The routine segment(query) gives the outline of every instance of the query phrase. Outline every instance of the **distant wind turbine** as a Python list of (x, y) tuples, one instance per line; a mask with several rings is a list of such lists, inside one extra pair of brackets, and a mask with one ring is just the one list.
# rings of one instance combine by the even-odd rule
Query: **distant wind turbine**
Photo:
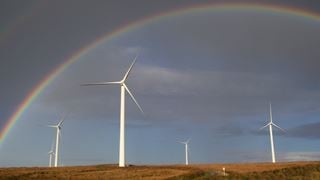
[(54, 142), (52, 142), (51, 150), (48, 152), (49, 158), (49, 167), (52, 167), (52, 157), (54, 156), (53, 145), (54, 147)]
[(190, 141), (190, 139), (186, 140), (188, 141), (182, 142), (178, 142), (185, 145), (185, 164), (188, 165), (189, 164), (188, 153), (188, 145)]
[(126, 160), (125, 159), (125, 92), (127, 92), (143, 114), (143, 111), (141, 107), (138, 103), (129, 89), (126, 85), (125, 83), (129, 75), (132, 68), (135, 63), (138, 56), (137, 54), (136, 56), (134, 59), (134, 60), (128, 70), (125, 74), (122, 80), (118, 81), (108, 82), (99, 82), (95, 83), (81, 84), (84, 86), (106, 85), (120, 85), (121, 94), (120, 103), (120, 134), (119, 153), (119, 167), (125, 167)]
[(261, 130), (269, 126), (270, 142), (271, 146), (272, 162), (273, 163), (277, 162), (276, 161), (275, 154), (274, 146), (273, 133), (272, 126), (274, 126), (281, 130), (285, 132), (285, 130), (281, 128), (274, 123), (273, 122), (272, 117), (272, 113), (271, 102), (270, 104), (270, 122), (261, 128), (259, 129)]
[(59, 141), (61, 128), (63, 123), (65, 119), (65, 116), (63, 116), (60, 121), (57, 125), (48, 125), (48, 127), (56, 128), (57, 132), (56, 130), (56, 139), (55, 150), (55, 154), (54, 152), (55, 158), (54, 167), (57, 167), (58, 166), (59, 150)]

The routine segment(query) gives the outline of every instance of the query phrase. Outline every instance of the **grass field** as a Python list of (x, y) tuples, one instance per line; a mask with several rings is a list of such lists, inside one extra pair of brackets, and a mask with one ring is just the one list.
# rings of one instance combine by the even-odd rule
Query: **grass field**
[[(37, 167), (23, 168), (25, 167), (17, 168), (0, 168), (0, 179), (274, 179), (272, 180), (281, 179), (320, 179), (320, 162), (294, 162), (290, 163), (279, 163), (275, 164), (267, 163), (254, 163), (232, 164), (207, 164), (191, 165), (187, 167), (182, 165), (144, 166), (132, 166), (125, 168), (119, 168), (115, 165), (78, 166), (53, 168)], [(223, 176), (222, 167), (226, 167), (226, 176)]]

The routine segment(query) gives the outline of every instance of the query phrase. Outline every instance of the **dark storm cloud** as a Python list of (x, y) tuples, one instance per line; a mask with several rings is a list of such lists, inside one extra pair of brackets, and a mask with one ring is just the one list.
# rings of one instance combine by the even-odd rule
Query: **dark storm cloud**
[[(199, 121), (206, 120), (231, 119), (236, 116), (254, 116), (262, 112), (264, 105), (271, 101), (284, 107), (290, 102), (298, 102), (304, 99), (319, 99), (319, 94), (313, 90), (318, 90), (318, 78), (319, 55), (318, 50), (320, 39), (315, 35), (318, 31), (314, 24), (297, 23), (296, 19), (277, 18), (272, 16), (245, 14), (240, 15), (215, 13), (211, 15), (201, 14), (184, 18), (173, 18), (167, 22), (156, 24), (142, 31), (142, 37), (137, 32), (137, 39), (145, 39), (146, 44), (141, 45), (150, 50), (149, 54), (153, 62), (145, 61), (138, 65), (129, 82), (142, 105), (146, 103), (146, 109), (151, 117), (155, 119), (191, 119)], [(62, 7), (60, 1), (50, 2), (41, 13), (43, 14), (27, 21), (33, 26), (26, 26), (14, 37), (15, 41), (10, 42), (8, 46), (15, 46), (15, 53), (6, 52), (0, 54), (13, 65), (4, 69), (5, 74), (1, 77), (12, 77), (3, 79), (9, 85), (2, 88), (7, 97), (14, 91), (16, 99), (20, 99), (49, 71), (63, 60), (71, 52), (77, 49), (93, 39), (122, 25), (144, 16), (150, 12), (154, 13), (177, 6), (168, 1), (145, 3), (143, 7), (139, 3), (128, 1), (124, 7), (123, 2), (111, 1), (88, 5), (85, 1), (69, 2), (64, 2)], [(113, 94), (118, 95), (118, 88), (114, 87), (108, 88), (83, 89), (76, 86), (81, 83), (98, 80), (116, 80), (120, 78), (130, 62), (125, 57), (117, 58), (121, 53), (110, 55), (110, 48), (107, 53), (93, 55), (89, 58), (101, 59), (91, 66), (84, 65), (77, 70), (81, 75), (76, 75), (71, 81), (60, 84), (53, 94), (47, 97), (47, 103), (53, 104), (57, 101), (56, 107), (64, 104), (71, 109), (101, 110), (108, 109), (112, 112), (117, 110), (118, 96), (107, 96), (103, 94)], [(88, 103), (80, 102), (92, 102), (100, 106), (93, 108)], [(98, 93), (95, 97), (88, 96), (85, 92)], [(159, 42), (159, 38), (165, 43), (156, 43), (149, 46), (148, 42)], [(3, 102), (10, 105), (9, 99), (4, 97)], [(99, 100), (104, 98), (109, 102), (105, 103)], [(20, 65), (16, 68), (12, 68), (16, 63)], [(313, 101), (308, 107), (316, 105)], [(121, 11), (113, 11), (120, 8), (124, 9)], [(147, 104), (153, 104), (153, 109)], [(125, 50), (119, 47), (118, 51)], [(15, 88), (18, 83), (20, 88)], [(82, 104), (77, 106), (73, 103)], [(19, 103), (15, 101), (12, 105)]]
[[(318, 122), (314, 122), (316, 123), (310, 123), (301, 125), (291, 128), (284, 128), (285, 130), (284, 132), (275, 127), (273, 129), (273, 134), (285, 137), (294, 138), (312, 139), (316, 139), (320, 138), (320, 131), (319, 133), (320, 123)], [(231, 129), (234, 134), (236, 134), (236, 132), (244, 132), (244, 134), (259, 135), (269, 135), (269, 130), (270, 129), (266, 128), (263, 130), (259, 130), (260, 126), (256, 129), (249, 129), (242, 127), (242, 128), (238, 126)]]
[[(300, 148), (302, 143), (308, 151), (316, 151), (317, 147), (313, 141), (305, 141), (319, 137), (313, 128), (317, 123), (291, 128), (293, 123), (303, 125), (306, 115), (313, 119), (319, 118), (320, 96), (319, 66), (320, 50), (319, 21), (282, 14), (252, 11), (238, 11), (234, 9), (226, 12), (219, 11), (193, 13), (186, 15), (166, 18), (127, 32), (92, 49), (57, 77), (28, 108), (12, 130), (0, 154), (0, 165), (21, 164), (42, 166), (47, 165), (47, 151), (51, 144), (53, 132), (38, 126), (56, 122), (60, 115), (69, 111), (70, 115), (63, 128), (62, 159), (67, 158), (69, 164), (101, 163), (99, 156), (109, 162), (117, 162), (120, 88), (116, 86), (94, 87), (80, 87), (82, 83), (120, 80), (138, 51), (140, 55), (129, 77), (127, 84), (144, 110), (146, 115), (142, 115), (127, 94), (126, 117), (128, 128), (128, 156), (137, 162), (178, 162), (178, 156), (167, 157), (166, 153), (179, 154), (174, 140), (192, 137), (191, 153), (195, 162), (202, 158), (202, 162), (249, 161), (269, 160), (271, 156), (262, 149), (270, 150), (267, 141), (268, 130), (257, 130), (268, 122), (268, 102), (272, 102), (275, 123), (287, 130), (288, 134), (275, 130), (275, 134), (291, 138), (295, 143), (285, 142), (281, 145), (286, 148)], [(199, 3), (218, 2), (210, 1), (187, 0), (182, 2), (169, 0), (159, 1), (142, 0), (130, 1), (98, 1), (60, 0), (56, 1), (41, 1), (44, 5), (33, 11), (30, 5), (16, 1), (8, 3), (0, 1), (0, 26), (4, 27), (21, 14), (14, 13), (20, 11), (33, 13), (32, 18), (26, 18), (6, 40), (0, 43), (0, 75), (1, 90), (0, 104), (1, 126), (13, 110), (41, 79), (69, 56), (98, 38), (127, 24), (168, 10)], [(287, 159), (318, 157), (316, 153), (308, 153), (295, 149), (296, 153), (280, 155)], [(317, 9), (319, 3), (315, 1), (280, 1), (289, 4), (294, 3), (298, 7)], [(136, 150), (140, 156), (132, 155), (132, 148)]]
[[(216, 121), (222, 123), (231, 119), (237, 116), (254, 116), (262, 112), (267, 113), (267, 100), (265, 94), (279, 101), (286, 101), (293, 98), (298, 99), (296, 94), (300, 93), (300, 96), (306, 96), (307, 91), (295, 90), (294, 85), (287, 83), (283, 83), (280, 77), (273, 75), (260, 75), (249, 73), (234, 73), (203, 71), (182, 71), (168, 68), (144, 66), (138, 63), (134, 69), (128, 81), (129, 88), (133, 91), (138, 100), (145, 110), (147, 115), (154, 120), (159, 119), (187, 119), (197, 121)], [(107, 75), (93, 75), (87, 72), (76, 77), (80, 79), (69, 80), (65, 77), (61, 84), (54, 89), (52, 94), (45, 96), (45, 102), (51, 104), (67, 105), (71, 108), (81, 110), (81, 112), (98, 111), (105, 109), (111, 112), (117, 111), (119, 102), (119, 87), (110, 86), (102, 87), (80, 87), (81, 82), (100, 81), (117, 80), (121, 78), (126, 69), (125, 65), (118, 71), (109, 71)], [(136, 111), (134, 104), (130, 104), (129, 111)], [(127, 102), (132, 103), (129, 97)], [(93, 109), (92, 105), (98, 106)], [(94, 66), (94, 70), (99, 68)], [(100, 69), (104, 69), (104, 65)]]
[[(169, 55), (174, 56), (174, 54), (190, 50), (196, 53), (192, 56), (183, 56), (185, 64), (176, 64), (170, 63), (170, 66), (190, 68), (190, 66), (200, 68), (206, 68), (209, 61), (217, 61), (214, 68), (221, 69), (226, 69), (230, 71), (276, 72), (289, 75), (294, 75), (295, 79), (297, 75), (301, 78), (309, 77), (313, 73), (317, 73), (316, 68), (319, 63), (318, 59), (319, 55), (316, 48), (319, 43), (319, 39), (313, 35), (317, 32), (317, 25), (308, 25), (303, 22), (299, 25), (295, 18), (290, 19), (259, 15), (254, 16), (250, 13), (236, 16), (235, 13), (225, 14), (213, 13), (210, 17), (206, 13), (195, 17), (177, 18), (166, 23), (167, 29), (164, 33), (169, 36), (165, 37), (169, 42), (165, 45), (170, 47)], [(210, 55), (212, 59), (206, 59), (204, 63), (197, 63), (198, 58), (206, 55)], [(180, 43), (170, 42), (173, 37), (184, 43), (182, 50)], [(186, 21), (192, 19), (196, 19), (190, 27)], [(194, 50), (195, 45), (199, 46)]]
[[(300, 21), (295, 18), (287, 18), (264, 14), (243, 13), (208, 13), (172, 18), (149, 26), (127, 38), (132, 44), (146, 48), (136, 66), (128, 82), (129, 86), (136, 95), (139, 102), (143, 105), (151, 119), (184, 119), (196, 121), (216, 121), (222, 123), (233, 119), (238, 116), (250, 118), (264, 112), (270, 100), (282, 108), (286, 108), (284, 113), (294, 113), (297, 109), (290, 109), (294, 104), (303, 103), (308, 107), (318, 106), (316, 100), (320, 98), (318, 91), (318, 79), (319, 55), (318, 51), (319, 43), (318, 28), (316, 24)], [(3, 77), (9, 77), (22, 86), (27, 86), (26, 90), (15, 88), (14, 84), (8, 83), (4, 90), (9, 94), (13, 92), (21, 99), (24, 95), (17, 93), (22, 91), (26, 93), (49, 71), (59, 63), (56, 59), (63, 60), (70, 50), (81, 46), (98, 35), (110, 31), (109, 23), (116, 27), (131, 20), (124, 17), (131, 17), (130, 11), (115, 12), (111, 9), (121, 6), (121, 3), (115, 3), (91, 4), (88, 8), (84, 2), (78, 2), (76, 7), (72, 6), (72, 2), (68, 2), (60, 8), (60, 2), (53, 2), (44, 14), (31, 20), (32, 26), (26, 28), (24, 32), (16, 37), (17, 43), (15, 49), (16, 53), (9, 55), (10, 62), (14, 64), (20, 59), (27, 59), (21, 62), (18, 69), (8, 71), (11, 67), (5, 69)], [(57, 108), (75, 109), (80, 112), (114, 112), (118, 111), (118, 87), (78, 87), (79, 84), (92, 81), (117, 80), (121, 78), (131, 60), (132, 54), (121, 53), (129, 47), (110, 47), (101, 46), (101, 53), (93, 53), (85, 59), (88, 63), (74, 67), (73, 73), (66, 73), (64, 79), (53, 85), (54, 89), (45, 94), (46, 102)], [(135, 9), (144, 8), (131, 4)], [(134, 106), (129, 111), (135, 112)], [(91, 13), (87, 17), (84, 12)], [(113, 113), (115, 118), (119, 113)], [(98, 107), (91, 107), (94, 103)], [(1, 54), (5, 57), (7, 52)], [(141, 16), (137, 15), (132, 18)]]
[(248, 135), (249, 133), (247, 128), (246, 127), (242, 127), (241, 124), (239, 124), (227, 122), (227, 123), (220, 125), (217, 127), (213, 127), (212, 129), (215, 133), (215, 135), (217, 135), (221, 137), (232, 137), (237, 136)]
[[(319, 44), (320, 40), (317, 34), (318, 27), (312, 23), (307, 26), (306, 22), (289, 17), (275, 17), (271, 15), (239, 12), (239, 14), (227, 13), (200, 14), (192, 16), (177, 17), (150, 25), (119, 37), (119, 42), (101, 45), (86, 55), (55, 81), (48, 89), (39, 101), (38, 108), (47, 111), (54, 109), (62, 111), (71, 111), (76, 115), (76, 119), (88, 119), (107, 120), (114, 123), (119, 115), (119, 87), (114, 86), (96, 87), (80, 87), (82, 83), (98, 81), (113, 81), (121, 79), (135, 54), (140, 50), (140, 55), (137, 63), (131, 73), (127, 83), (146, 113), (143, 117), (127, 95), (127, 112), (130, 118), (134, 119), (139, 123), (130, 122), (133, 127), (148, 127), (152, 125), (170, 126), (170, 122), (209, 123), (215, 136), (268, 135), (266, 130), (261, 131), (257, 130), (268, 121), (268, 103), (272, 102), (274, 106), (274, 118), (277, 124), (284, 128), (288, 122), (288, 116), (308, 114), (315, 107), (319, 106), (320, 98), (317, 75), (318, 57), (320, 53), (316, 50)], [(275, 130), (275, 134), (286, 135)], [(128, 42), (121, 45), (122, 41)]]
[(320, 130), (319, 132), (320, 126), (320, 122), (317, 122), (313, 123), (305, 124), (289, 129), (288, 128), (287, 136), (292, 137), (302, 138), (309, 139), (319, 139), (320, 137)]
[[(135, 1), (82, 1), (78, 0), (72, 1), (41, 1), (33, 0), (28, 2), (14, 1), (0, 1), (0, 23), (1, 27), (0, 34), (0, 57), (1, 61), (0, 72), (0, 83), (6, 85), (1, 87), (1, 102), (0, 107), (2, 110), (4, 119), (7, 119), (13, 112), (16, 107), (36, 85), (51, 71), (72, 54), (101, 36), (117, 29), (122, 26), (151, 14), (156, 14), (165, 10), (185, 5), (180, 3), (174, 3), (171, 1), (154, 1), (152, 2), (143, 0)], [(4, 123), (1, 121), (0, 126)]]

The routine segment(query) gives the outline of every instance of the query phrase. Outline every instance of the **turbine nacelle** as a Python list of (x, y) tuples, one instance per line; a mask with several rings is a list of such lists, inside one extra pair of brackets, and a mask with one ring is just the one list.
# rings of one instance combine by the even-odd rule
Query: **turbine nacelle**
[(47, 127), (57, 128), (57, 129), (61, 130), (62, 126), (63, 123), (65, 119), (65, 114), (61, 119), (57, 125), (48, 125)]
[(65, 119), (65, 116), (63, 116), (59, 123), (57, 125), (60, 130)]
[(190, 141), (190, 137), (187, 141), (178, 141), (179, 143), (187, 145), (187, 143), (188, 145)]
[(273, 126), (283, 131), (284, 132), (286, 131), (274, 123), (273, 124), (272, 111), (271, 103), (269, 103), (269, 107), (270, 109), (269, 114), (270, 118), (270, 122), (264, 126), (259, 129), (261, 130), (269, 126)]
[(47, 153), (50, 155), (54, 155), (55, 154), (52, 150)]
[(274, 123), (273, 122), (269, 122), (269, 123), (259, 129), (261, 130), (269, 126), (273, 126), (279, 129), (284, 132), (286, 132), (286, 131)]

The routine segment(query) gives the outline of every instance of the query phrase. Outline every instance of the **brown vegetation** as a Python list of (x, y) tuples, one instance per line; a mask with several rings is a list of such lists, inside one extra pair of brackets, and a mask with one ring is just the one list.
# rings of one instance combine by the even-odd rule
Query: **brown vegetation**
[[(182, 165), (160, 166), (132, 166), (125, 168), (120, 168), (115, 165), (78, 166), (72, 167), (46, 168), (42, 167), (22, 168), (0, 168), (0, 179), (284, 179), (288, 178), (297, 179), (320, 179), (320, 162), (295, 162), (291, 163), (278, 163), (274, 164), (270, 163), (222, 164), (206, 164), (192, 165), (187, 167)], [(226, 167), (227, 177), (222, 177), (222, 167)]]
[(320, 162), (286, 162), (280, 163), (282, 162), (278, 163), (274, 163), (276, 164), (270, 163), (243, 163), (223, 164), (205, 164), (193, 165), (196, 167), (200, 168), (204, 170), (214, 170), (221, 171), (223, 166), (224, 167), (226, 168), (226, 171), (230, 171), (240, 173), (256, 172), (269, 171), (286, 168), (294, 167), (299, 166), (303, 166), (313, 164), (320, 164)]
[(42, 167), (24, 168), (0, 168), (0, 179), (144, 179), (163, 179), (196, 173), (197, 169), (174, 166), (132, 166), (125, 168), (120, 168), (114, 165), (99, 165), (95, 166), (83, 166), (69, 167), (47, 168)]

